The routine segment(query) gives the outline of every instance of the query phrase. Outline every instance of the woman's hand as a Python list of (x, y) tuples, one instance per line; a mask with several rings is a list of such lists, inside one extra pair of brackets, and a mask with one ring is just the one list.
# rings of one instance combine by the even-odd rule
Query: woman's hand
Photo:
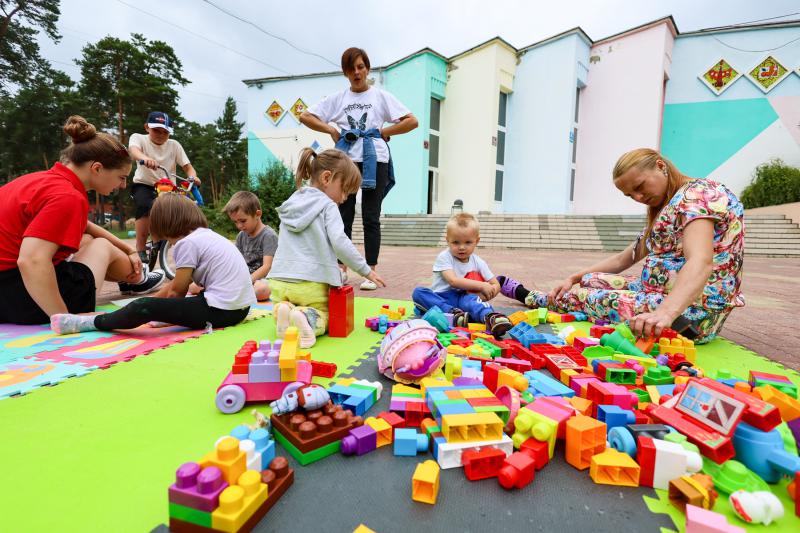
[(137, 283), (141, 280), (142, 266), (142, 262), (137, 251), (134, 250), (128, 254), (128, 258), (131, 264), (132, 268), (132, 273), (127, 276), (126, 281), (133, 283)]
[(655, 339), (659, 339), (661, 334), (664, 329), (670, 327), (676, 317), (671, 313), (658, 307), (655, 311), (648, 313), (643, 313), (632, 317), (629, 321), (629, 326), (633, 334), (638, 338)]
[(382, 287), (386, 287), (386, 284), (382, 278), (373, 270), (371, 270), (371, 272), (365, 277), (369, 280), (373, 282), (377, 285)]
[(569, 292), (575, 283), (573, 282), (571, 278), (567, 278), (569, 279), (564, 280), (554, 287), (548, 294), (548, 300), (550, 304), (554, 304), (557, 300), (561, 298), (565, 293)]
[(340, 138), (340, 134), (339, 130), (335, 127), (331, 126), (329, 133), (332, 140), (333, 140), (334, 144), (337, 143)]

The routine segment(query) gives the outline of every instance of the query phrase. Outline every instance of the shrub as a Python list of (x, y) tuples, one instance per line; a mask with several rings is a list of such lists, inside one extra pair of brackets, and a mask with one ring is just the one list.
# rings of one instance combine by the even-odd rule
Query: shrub
[(740, 198), (745, 208), (752, 208), (775, 205), (800, 201), (800, 169), (786, 165), (779, 159), (774, 159), (759, 166), (755, 169), (753, 181), (743, 190)]

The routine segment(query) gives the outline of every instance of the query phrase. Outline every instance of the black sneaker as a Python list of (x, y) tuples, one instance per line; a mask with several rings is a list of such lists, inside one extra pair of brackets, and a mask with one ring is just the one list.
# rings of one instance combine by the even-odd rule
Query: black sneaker
[[(132, 286), (135, 285), (127, 282), (118, 282), (119, 291), (123, 295), (132, 295), (133, 291)], [(144, 278), (146, 282), (149, 273), (149, 268), (147, 263), (143, 262), (142, 266), (144, 274)]]
[(138, 284), (130, 284), (129, 286), (130, 294), (135, 295), (143, 295), (155, 291), (164, 281), (166, 277), (162, 271), (147, 272), (145, 281)]

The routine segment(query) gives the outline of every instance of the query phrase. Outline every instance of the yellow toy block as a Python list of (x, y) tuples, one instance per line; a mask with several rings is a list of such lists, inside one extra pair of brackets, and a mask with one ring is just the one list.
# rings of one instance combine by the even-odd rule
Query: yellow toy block
[(438, 494), (440, 483), (440, 467), (436, 461), (431, 460), (427, 460), (422, 463), (418, 464), (412, 478), (412, 500), (424, 503), (435, 504)]
[(547, 323), (561, 323), (561, 315), (557, 313), (549, 312), (547, 313), (547, 317), (546, 319)]
[(763, 400), (773, 405), (779, 410), (781, 417), (784, 421), (790, 421), (800, 417), (800, 401), (790, 396), (770, 385), (764, 385), (753, 388), (753, 392)]
[(393, 428), (387, 421), (382, 418), (369, 417), (363, 422), (366, 424), (377, 432), (377, 448), (393, 443)]
[(462, 397), (466, 399), (475, 398), (490, 398), (495, 397), (493, 393), (489, 390), (485, 388), (481, 388), (479, 389), (464, 389), (459, 391)]
[(647, 385), (645, 388), (649, 395), (651, 402), (657, 405), (660, 403), (660, 393), (658, 389), (655, 385)]
[(690, 378), (688, 377), (690, 376), (675, 376), (674, 381), (674, 385), (684, 384), (688, 382)]
[(607, 448), (605, 451), (592, 457), (590, 469), (590, 476), (595, 483), (622, 486), (639, 486), (640, 466), (627, 454), (619, 451), (613, 448)]
[(267, 485), (261, 482), (261, 474), (254, 470), (248, 470), (239, 477), (238, 484), (227, 487), (219, 496), (219, 507), (211, 513), (212, 523), (212, 529), (232, 533), (238, 532), (246, 522), (267, 499), (268, 491)]
[(540, 321), (539, 319), (538, 312), (537, 310), (527, 310), (529, 311), (525, 311), (527, 318), (525, 321), (531, 325), (538, 325)]
[(619, 353), (615, 353), (612, 357), (613, 360), (623, 363), (626, 361), (631, 360), (642, 365), (646, 369), (650, 367), (654, 367), (659, 366), (654, 357), (644, 357), (627, 355)]
[(562, 369), (560, 375), (560, 381), (565, 385), (569, 386), (570, 377), (574, 375), (578, 375), (579, 374), (576, 370), (572, 369)]
[(291, 367), (289, 368), (284, 368), (280, 369), (280, 373), (281, 381), (285, 382), (288, 381), (290, 382), (297, 381), (297, 367)]
[(458, 443), (480, 441), (498, 440), (502, 439), (504, 422), (493, 412), (478, 412), (480, 413), (451, 414), (442, 416), (442, 423), (441, 432), (448, 443)]
[(393, 311), (389, 309), (385, 308), (381, 308), (379, 311), (379, 315), (386, 315), (388, 319), (392, 321), (396, 321), (401, 320), (402, 316), (398, 311)]
[(524, 406), (520, 410), (514, 422), (515, 431), (512, 437), (513, 446), (517, 449), (529, 438), (548, 443), (548, 448), (549, 458), (553, 457), (558, 426), (557, 422), (541, 414), (531, 410)]
[(468, 356), (489, 358), (491, 356), (484, 348), (478, 345), (473, 345), (467, 348), (468, 352)]
[(359, 524), (359, 526), (352, 532), (355, 533), (377, 533), (363, 524)]
[(446, 379), (451, 380), (462, 375), (462, 363), (460, 358), (453, 355), (448, 355), (445, 362), (444, 371)]
[(436, 379), (432, 377), (426, 377), (421, 380), (419, 384), (420, 388), (419, 393), (425, 398), (426, 387), (453, 387), (453, 383), (449, 381), (441, 379)]
[(478, 332), (477, 331), (471, 332), (470, 336), (471, 340), (474, 340), (478, 338), (487, 339), (494, 339), (494, 337), (493, 336), (489, 334), (483, 333), (483, 329), (482, 331)]
[(297, 360), (301, 360), (310, 361), (311, 359), (311, 352), (309, 351), (299, 351), (296, 358)]
[[(422, 391), (418, 388), (403, 384), (397, 383), (392, 386), (392, 394), (405, 395), (412, 395), (423, 396)], [(349, 382), (348, 384), (353, 382), (356, 378), (349, 378)], [(348, 380), (341, 379), (338, 383), (343, 384), (343, 382)]]
[(571, 333), (564, 339), (567, 343), (568, 345), (572, 346), (574, 343), (575, 338), (581, 336), (585, 336), (585, 333), (579, 330), (576, 330)]
[(239, 440), (230, 436), (226, 436), (217, 442), (214, 451), (207, 454), (199, 461), (200, 467), (217, 466), (221, 471), (224, 479), (231, 485), (235, 485), (240, 476), (246, 471), (246, 453), (240, 450), (239, 444)]
[(468, 356), (468, 349), (464, 347), (454, 344), (450, 344), (446, 349), (448, 354), (459, 356)]
[(512, 324), (512, 325), (516, 325), (520, 323), (528, 320), (528, 316), (525, 311), (518, 311), (508, 315), (508, 318)]
[(567, 399), (575, 410), (582, 414), (587, 416), (591, 416), (593, 401), (577, 396), (572, 397)]
[(486, 330), (486, 325), (482, 323), (468, 323), (468, 330), (472, 332), (482, 332)]
[(282, 371), (285, 368), (297, 367), (296, 366), (297, 353), (299, 349), (298, 332), (296, 326), (292, 326), (287, 328), (279, 354), (279, 367)]
[(529, 386), (528, 380), (520, 372), (507, 368), (502, 368), (498, 373), (498, 379), (497, 384), (498, 388), (504, 386), (508, 386), (521, 392), (527, 390)]
[(683, 353), (687, 360), (693, 363), (696, 361), (696, 348), (693, 341), (679, 335), (678, 337), (673, 339), (661, 338), (658, 343), (659, 347), (659, 351), (661, 354), (670, 353), (668, 354)]
[[(356, 378), (351, 377), (349, 378), (340, 378), (340, 379), (336, 381), (336, 384), (344, 386), (349, 386), (353, 384), (356, 380)], [(400, 384), (399, 384), (395, 386), (404, 386)], [(417, 389), (416, 389), (411, 388), (415, 391), (417, 391)]]

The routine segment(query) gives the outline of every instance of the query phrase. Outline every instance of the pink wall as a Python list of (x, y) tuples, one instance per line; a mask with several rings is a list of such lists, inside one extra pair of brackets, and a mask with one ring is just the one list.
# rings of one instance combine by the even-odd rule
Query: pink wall
[(597, 43), (591, 50), (587, 86), (581, 91), (573, 214), (644, 214), (645, 207), (625, 197), (612, 185), (611, 172), (618, 157), (626, 151), (640, 147), (659, 148), (664, 90), (664, 81), (669, 72), (674, 34), (670, 21), (662, 21), (627, 34)]

